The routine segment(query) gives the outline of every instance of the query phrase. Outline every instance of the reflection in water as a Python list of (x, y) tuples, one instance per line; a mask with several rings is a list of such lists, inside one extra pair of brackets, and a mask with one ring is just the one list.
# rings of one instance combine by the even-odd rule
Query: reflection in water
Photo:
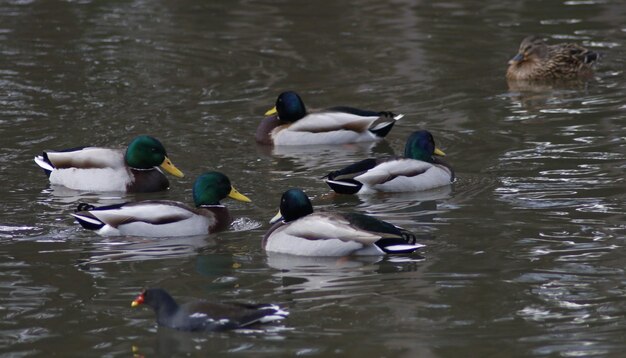
[(152, 338), (148, 340), (144, 340), (142, 344), (137, 343), (132, 345), (130, 349), (135, 357), (149, 357), (153, 356), (164, 357), (170, 357), (182, 354), (195, 355), (199, 354), (203, 355), (209, 351), (213, 354), (220, 353), (243, 353), (248, 352), (253, 354), (263, 352), (264, 341), (281, 341), (287, 338), (282, 333), (291, 331), (292, 329), (284, 325), (265, 326), (264, 329), (254, 329), (223, 332), (185, 332), (158, 326), (150, 331)]
[(306, 301), (352, 298), (360, 295), (367, 296), (380, 284), (367, 278), (377, 273), (402, 271), (411, 268), (414, 263), (421, 261), (422, 257), (418, 255), (400, 256), (366, 256), (333, 258), (327, 257), (310, 257), (267, 252), (267, 264), (278, 271), (272, 275), (281, 282), (281, 286), (276, 289), (296, 295), (305, 299), (301, 294), (306, 294)]
[[(333, 168), (341, 166), (354, 160), (354, 158), (366, 158), (372, 156), (375, 148), (376, 152), (392, 150), (384, 140), (380, 142), (353, 143), (353, 144), (309, 146), (257, 146), (257, 151), (266, 155), (271, 155), (277, 158), (282, 162), (278, 165), (284, 165), (296, 173), (301, 172), (309, 173), (312, 169), (323, 173), (328, 172)], [(286, 160), (290, 162), (288, 165), (283, 162)]]
[(108, 263), (117, 263), (127, 261), (137, 261), (183, 257), (192, 255), (204, 248), (215, 246), (215, 242), (205, 236), (195, 236), (193, 237), (151, 238), (128, 237), (104, 238), (93, 244), (93, 249), (88, 253), (88, 257), (81, 258), (78, 263), (79, 267), (88, 269), (90, 265)]
[[(419, 240), (432, 239), (431, 229), (429, 226), (433, 224), (439, 224), (438, 218), (454, 207), (439, 204), (452, 194), (452, 186), (445, 186), (428, 191), (401, 193), (378, 193), (370, 195), (342, 195), (332, 192), (323, 196), (315, 205), (321, 210), (333, 210), (337, 207), (342, 211), (352, 211), (361, 212), (402, 227), (415, 233)], [(331, 202), (332, 206), (327, 203)]]
[[(580, 143), (591, 143), (602, 142), (604, 138), (596, 136), (584, 137), (580, 132), (569, 134), (571, 127), (562, 128), (565, 137), (570, 137), (574, 134), (573, 143), (567, 143), (561, 144), (549, 142), (538, 142), (528, 143), (533, 148), (506, 152), (502, 158), (503, 164), (508, 167), (523, 165), (525, 168), (534, 170), (537, 176), (509, 176), (500, 178), (503, 186), (495, 190), (501, 198), (514, 203), (516, 207), (533, 209), (544, 208), (579, 208), (586, 211), (591, 207), (596, 207), (600, 212), (618, 211), (617, 203), (611, 203), (601, 196), (595, 194), (603, 188), (610, 188), (618, 178), (605, 172), (602, 162), (611, 163), (622, 158), (623, 154), (597, 151), (593, 151), (591, 146)], [(591, 195), (581, 195), (587, 192)], [(557, 160), (561, 163), (554, 165)], [(563, 164), (564, 159), (569, 161)]]

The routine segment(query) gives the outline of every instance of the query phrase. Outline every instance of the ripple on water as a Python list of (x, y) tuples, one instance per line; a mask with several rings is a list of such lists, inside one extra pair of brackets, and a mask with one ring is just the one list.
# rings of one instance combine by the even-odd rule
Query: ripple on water
[(594, 150), (605, 147), (606, 137), (595, 135), (587, 135), (593, 127), (564, 126), (560, 128), (562, 134), (572, 142), (570, 143), (536, 142), (527, 142), (528, 149), (508, 151), (500, 158), (500, 167), (506, 171), (509, 167), (513, 175), (516, 168), (525, 168), (527, 175), (529, 169), (535, 172), (536, 176), (504, 175), (501, 179), (502, 185), (495, 190), (501, 199), (512, 203), (514, 207), (523, 209), (556, 208), (587, 211), (591, 208), (598, 208), (605, 211), (615, 205), (599, 194), (605, 190), (611, 190), (618, 183), (623, 181), (619, 174), (609, 169), (611, 164), (624, 158), (623, 154), (612, 152)]
[(28, 226), (14, 226), (0, 225), (0, 238), (9, 239), (24, 236), (25, 233), (30, 233), (36, 230), (36, 227)]
[(236, 232), (253, 230), (259, 228), (263, 225), (260, 221), (245, 217), (239, 217), (241, 218), (237, 218), (230, 224), (230, 229)]
[(51, 300), (47, 296), (57, 290), (50, 286), (44, 286), (36, 284), (26, 271), (31, 265), (23, 261), (17, 261), (12, 257), (3, 255), (2, 261), (11, 263), (0, 266), (0, 345), (5, 347), (17, 344), (28, 344), (57, 334), (37, 325), (31, 325), (26, 328), (10, 328), (16, 326), (16, 322), (24, 320), (36, 320), (42, 324), (47, 320), (61, 315), (63, 310), (59, 308), (45, 309), (46, 304)]
[[(566, 342), (565, 346), (573, 344), (588, 339), (595, 341), (594, 335), (600, 336), (606, 325), (618, 327), (623, 325), (623, 310), (615, 306), (617, 292), (610, 291), (620, 291), (623, 296), (624, 290), (623, 285), (607, 292), (607, 288), (615, 285), (615, 280), (623, 275), (623, 269), (619, 268), (605, 267), (595, 264), (579, 263), (566, 263), (550, 270), (523, 274), (512, 282), (533, 286), (531, 293), (539, 302), (527, 305), (518, 311), (517, 315), (523, 319), (543, 325), (551, 332), (555, 334), (564, 334), (561, 339)], [(584, 333), (580, 332), (580, 336), (574, 337), (568, 333), (577, 327), (586, 327)], [(538, 341), (547, 342), (551, 340), (546, 337), (541, 338), (537, 337)]]

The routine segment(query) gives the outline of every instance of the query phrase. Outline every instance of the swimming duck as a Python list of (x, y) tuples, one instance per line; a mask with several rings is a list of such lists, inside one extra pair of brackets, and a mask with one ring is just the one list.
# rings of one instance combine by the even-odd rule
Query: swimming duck
[(427, 190), (450, 184), (454, 181), (454, 171), (449, 165), (435, 156), (445, 156), (445, 153), (436, 147), (432, 134), (424, 129), (413, 133), (408, 137), (405, 147), (403, 157), (374, 158), (366, 159), (330, 173), (326, 177), (326, 183), (336, 192), (342, 194), (368, 194), (378, 192), (403, 192)]
[(593, 74), (592, 65), (599, 57), (598, 53), (589, 50), (579, 45), (572, 43), (562, 43), (553, 45), (549, 45), (541, 38), (534, 36), (527, 36), (521, 43), (518, 54), (513, 57), (509, 62), (509, 66), (506, 75), (507, 79), (512, 80), (570, 80), (580, 78), (589, 77)]
[(71, 215), (86, 229), (93, 230), (103, 236), (119, 236), (123, 235), (134, 236), (165, 237), (181, 236), (204, 235), (226, 229), (232, 221), (229, 210), (218, 201), (228, 197), (245, 202), (250, 202), (249, 198), (238, 192), (231, 184), (227, 176), (218, 172), (208, 172), (199, 176), (194, 183), (193, 190), (194, 208), (177, 201), (161, 200), (151, 200), (98, 207), (93, 206), (83, 203), (79, 204), (76, 212)]
[(158, 325), (184, 331), (205, 332), (233, 330), (247, 328), (260, 324), (279, 321), (287, 317), (290, 313), (273, 304), (258, 304), (216, 303), (202, 300), (194, 301), (179, 305), (168, 292), (160, 288), (149, 288), (142, 291), (131, 303), (131, 307), (137, 307), (144, 304), (152, 308), (155, 312)]
[(306, 194), (301, 189), (289, 189), (282, 195), (279, 213), (269, 222), (275, 224), (264, 236), (262, 246), (268, 252), (307, 256), (339, 256), (362, 255), (380, 255), (398, 253), (411, 253), (424, 246), (416, 243), (416, 236), (408, 231), (370, 216), (358, 213), (314, 213), (312, 205)]
[(49, 178), (51, 184), (57, 184), (76, 190), (139, 192), (151, 192), (165, 190), (169, 187), (169, 181), (158, 167), (179, 178), (184, 176), (182, 172), (174, 166), (168, 157), (165, 148), (156, 138), (144, 134), (133, 139), (125, 151), (117, 149), (94, 147), (82, 147), (56, 151), (44, 151), (43, 154), (34, 158), (35, 162), (43, 169)]
[(309, 145), (354, 143), (380, 140), (387, 135), (397, 120), (403, 117), (403, 114), (396, 115), (387, 111), (378, 112), (341, 106), (314, 112), (308, 112), (301, 98), (296, 92), (288, 91), (280, 94), (274, 107), (265, 113), (266, 117), (257, 128), (256, 139), (260, 144), (287, 145)]

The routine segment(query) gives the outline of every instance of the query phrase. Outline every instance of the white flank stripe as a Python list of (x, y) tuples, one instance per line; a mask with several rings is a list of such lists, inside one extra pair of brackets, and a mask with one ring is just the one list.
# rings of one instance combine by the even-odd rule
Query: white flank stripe
[(357, 187), (358, 185), (351, 183), (339, 181), (331, 180), (324, 180), (328, 183), (331, 183), (344, 186)]
[(266, 306), (262, 306), (257, 309), (260, 310), (271, 309), (275, 310), (274, 315), (279, 315), (288, 316), (290, 312), (283, 310), (280, 306), (273, 304), (272, 305)]
[(259, 319), (259, 322), (264, 323), (266, 323), (281, 320), (285, 318), (285, 316), (277, 315), (267, 315), (269, 316), (265, 316)]
[(42, 156), (36, 156), (34, 159), (35, 163), (42, 168), (46, 170), (52, 171), (56, 169), (55, 168), (45, 161)]
[(370, 130), (375, 131), (387, 126), (391, 123), (389, 122), (382, 122), (384, 123), (380, 123), (372, 128), (370, 128)]
[(411, 250), (416, 250), (419, 248), (425, 246), (423, 245), (410, 245), (406, 244), (408, 245), (395, 245), (387, 246), (386, 245), (385, 250), (395, 252)]
[(103, 222), (99, 221), (99, 220), (84, 216), (76, 214), (69, 214), (72, 216), (78, 219), (92, 224), (99, 225), (103, 224)]
[(404, 114), (399, 114), (395, 116), (394, 119), (397, 120), (398, 120), (404, 117)]

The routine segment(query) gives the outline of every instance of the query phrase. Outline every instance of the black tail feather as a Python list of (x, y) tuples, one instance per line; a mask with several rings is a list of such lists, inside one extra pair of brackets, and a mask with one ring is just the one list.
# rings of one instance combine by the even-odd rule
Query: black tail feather
[(96, 208), (92, 205), (87, 203), (79, 203), (76, 209), (75, 208), (75, 212), (86, 211), (92, 210)]
[(398, 228), (401, 232), (402, 237), (405, 242), (411, 244), (416, 244), (417, 240), (417, 236), (413, 233), (405, 229), (399, 228)]
[(331, 180), (344, 180), (348, 178), (340, 178), (338, 178), (342, 176), (346, 176), (349, 178), (352, 178), (361, 174), (376, 166), (380, 162), (374, 158), (368, 158), (352, 164), (342, 169), (333, 171), (326, 175), (327, 178)]
[(369, 131), (376, 135), (378, 137), (383, 138), (388, 135), (391, 130), (395, 124), (395, 121), (391, 121), (393, 122), (390, 122), (386, 125), (382, 127), (374, 129), (370, 128)]

